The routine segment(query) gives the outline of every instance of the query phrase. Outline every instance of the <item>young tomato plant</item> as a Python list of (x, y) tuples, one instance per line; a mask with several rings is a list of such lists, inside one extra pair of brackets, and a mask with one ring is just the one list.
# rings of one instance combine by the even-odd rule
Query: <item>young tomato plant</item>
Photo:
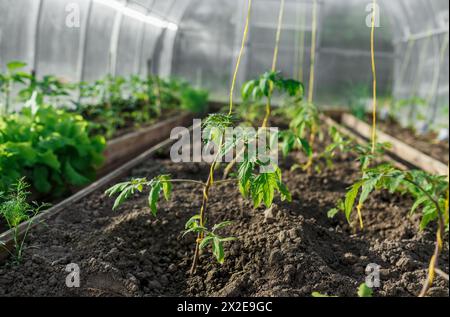
[(6, 222), (9, 228), (13, 230), (14, 246), (15, 250), (13, 254), (5, 245), (0, 245), (9, 253), (14, 257), (16, 261), (21, 261), (23, 252), (24, 244), (29, 230), (31, 226), (32, 222), (30, 221), (24, 232), (20, 232), (19, 227), (21, 223), (30, 219), (37, 214), (44, 208), (49, 205), (37, 205), (35, 202), (33, 206), (26, 201), (30, 193), (27, 190), (29, 186), (24, 179), (20, 179), (11, 187), (7, 193), (0, 193), (0, 214)]
[(20, 83), (21, 84), (26, 84), (26, 80), (30, 79), (30, 74), (21, 71), (26, 65), (25, 63), (18, 61), (12, 61), (6, 65), (7, 70), (5, 74), (0, 74), (0, 92), (3, 97), (1, 102), (2, 106), (0, 110), (0, 114), (5, 115), (9, 113), (12, 101), (11, 95), (13, 88), (14, 84)]
[[(275, 93), (281, 94), (283, 98), (283, 105), (275, 112), (290, 121), (289, 129), (282, 131), (280, 135), (282, 142), (282, 151), (284, 156), (295, 149), (300, 149), (304, 151), (308, 158), (308, 162), (304, 165), (304, 170), (309, 170), (313, 163), (313, 159), (314, 151), (313, 147), (316, 136), (321, 134), (320, 127), (320, 114), (317, 108), (313, 103), (303, 102), (304, 92), (304, 87), (302, 83), (296, 80), (283, 78), (279, 72), (267, 72), (258, 79), (247, 82), (242, 89), (242, 94), (244, 106), (240, 108), (241, 112), (246, 114), (247, 120), (254, 120), (261, 115), (260, 107), (255, 106), (259, 102), (265, 98), (266, 104), (266, 114), (262, 124), (265, 128), (271, 113), (271, 102)], [(226, 173), (228, 173), (232, 166), (226, 168)]]
[(23, 89), (19, 93), (20, 100), (25, 102), (29, 100), (34, 97), (37, 104), (42, 106), (46, 101), (54, 105), (61, 105), (62, 101), (60, 98), (69, 96), (69, 91), (73, 89), (76, 86), (64, 83), (56, 77), (51, 75), (47, 75), (42, 78), (42, 80), (38, 80), (34, 72), (30, 75), (28, 85)]
[(281, 73), (277, 72), (266, 72), (257, 79), (251, 80), (243, 85), (242, 90), (243, 105), (240, 109), (242, 114), (247, 113), (247, 117), (255, 124), (255, 120), (259, 118), (262, 111), (260, 111), (259, 107), (254, 107), (262, 101), (266, 101), (266, 111), (262, 126), (266, 128), (271, 112), (271, 103), (275, 93), (278, 93), (285, 97), (295, 98), (296, 103), (302, 100), (304, 92), (304, 87), (301, 82), (291, 79), (286, 79), (282, 77)]
[[(361, 228), (363, 228), (363, 220), (361, 211), (368, 198), (376, 191), (383, 190), (387, 190), (391, 193), (397, 193), (409, 195), (413, 198), (414, 202), (411, 210), (411, 214), (421, 209), (422, 211), (422, 219), (420, 225), (420, 230), (424, 230), (432, 221), (437, 223), (436, 245), (434, 253), (430, 263), (428, 278), (424, 285), (420, 296), (425, 296), (431, 286), (432, 286), (436, 269), (438, 264), (438, 260), (443, 248), (443, 238), (444, 232), (448, 232), (449, 225), (448, 208), (448, 196), (449, 184), (446, 176), (438, 176), (419, 170), (401, 170), (388, 163), (382, 163), (371, 167), (372, 160), (377, 156), (367, 150), (362, 152), (360, 158), (362, 173), (362, 178), (351, 186), (345, 196), (345, 199), (338, 202), (338, 207), (329, 211), (329, 216), (332, 217), (340, 211), (344, 212), (347, 220), (350, 223), (355, 204), (357, 210)], [(384, 152), (385, 145), (378, 144), (376, 153), (381, 154)]]
[[(307, 163), (303, 165), (303, 170), (307, 170), (309, 171), (313, 163), (313, 157), (315, 152), (313, 147), (315, 142), (316, 137), (321, 135), (320, 126), (320, 114), (317, 108), (313, 103), (301, 102), (296, 105), (291, 105), (281, 110), (290, 121), (289, 129), (282, 132), (281, 136), (282, 140), (282, 151), (284, 156), (286, 156), (292, 151), (296, 149), (303, 150), (306, 155), (307, 155), (308, 159)], [(300, 165), (295, 165), (294, 169), (300, 167)]]
[[(304, 87), (301, 82), (291, 79), (286, 79), (282, 77), (281, 73), (277, 72), (266, 72), (257, 79), (249, 81), (243, 85), (241, 91), (242, 93), (243, 105), (238, 108), (238, 112), (244, 120), (243, 125), (249, 124), (255, 127), (259, 126), (259, 120), (262, 120), (262, 129), (258, 131), (264, 131), (268, 124), (272, 112), (271, 105), (272, 100), (275, 93), (281, 94), (284, 98), (292, 98), (292, 103), (297, 103), (302, 100), (304, 93)], [(236, 160), (242, 158), (243, 152), (237, 154), (236, 159), (228, 164), (224, 171), (223, 178), (226, 179), (236, 164)], [(265, 101), (265, 106), (266, 108), (264, 118), (260, 115), (264, 112), (261, 111), (262, 101)]]
[(210, 167), (208, 178), (205, 182), (196, 180), (180, 179), (173, 179), (168, 175), (160, 175), (149, 181), (145, 179), (134, 179), (129, 182), (120, 183), (105, 191), (109, 196), (118, 195), (114, 204), (114, 210), (135, 193), (147, 189), (149, 193), (149, 205), (153, 215), (157, 216), (157, 203), (162, 193), (165, 199), (170, 200), (173, 186), (177, 183), (191, 183), (201, 187), (203, 195), (199, 213), (190, 218), (185, 225), (185, 234), (192, 233), (197, 235), (195, 252), (191, 269), (191, 274), (195, 273), (200, 254), (200, 250), (210, 246), (213, 254), (219, 263), (223, 263), (225, 258), (224, 243), (235, 239), (231, 237), (224, 237), (218, 234), (219, 230), (230, 225), (230, 220), (208, 227), (206, 217), (211, 188), (215, 185), (226, 182), (236, 183), (243, 196), (252, 200), (256, 209), (263, 203), (267, 207), (271, 206), (276, 193), (280, 193), (282, 199), (291, 200), (290, 193), (281, 180), (281, 172), (278, 166), (273, 166), (273, 172), (259, 173), (258, 168), (268, 164), (262, 162), (256, 158), (247, 155), (240, 165), (238, 178), (220, 181), (214, 181), (214, 173), (221, 158), (238, 142), (243, 142), (247, 148), (253, 137), (243, 133), (235, 138), (225, 138), (225, 130), (233, 125), (234, 120), (230, 115), (218, 114), (212, 114), (205, 121), (203, 125), (207, 143), (216, 145), (218, 150), (215, 159)]

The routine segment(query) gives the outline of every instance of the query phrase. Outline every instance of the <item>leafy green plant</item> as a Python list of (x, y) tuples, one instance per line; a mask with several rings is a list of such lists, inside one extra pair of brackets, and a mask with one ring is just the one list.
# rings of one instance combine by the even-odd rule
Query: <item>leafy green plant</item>
[[(415, 212), (422, 207), (423, 215), (420, 227), (421, 230), (425, 229), (430, 222), (439, 220), (440, 216), (444, 217), (446, 195), (448, 188), (448, 182), (445, 176), (438, 176), (419, 170), (404, 171), (397, 168), (388, 163), (384, 163), (371, 167), (369, 163), (372, 157), (368, 156), (360, 156), (360, 160), (362, 164), (363, 174), (362, 178), (351, 186), (348, 191), (343, 202), (339, 203), (338, 210), (343, 211), (349, 223), (356, 203), (356, 208), (360, 212), (364, 204), (373, 192), (378, 190), (387, 190), (391, 193), (409, 194), (415, 201), (411, 213)], [(329, 215), (334, 215), (337, 209), (333, 209)], [(444, 221), (447, 231), (448, 229), (448, 221)], [(361, 227), (363, 227), (362, 217), (360, 220)]]
[(90, 84), (84, 82), (79, 84), (80, 98), (76, 105), (76, 112), (80, 114), (87, 120), (91, 122), (90, 129), (91, 134), (103, 134), (109, 139), (114, 137), (119, 130), (141, 126), (152, 122), (160, 117), (164, 110), (183, 109), (195, 113), (202, 113), (206, 109), (209, 94), (203, 90), (194, 88), (187, 82), (176, 79), (162, 79), (155, 76), (144, 78), (137, 76), (132, 76), (128, 78), (107, 76), (106, 78)]
[(205, 112), (207, 105), (209, 93), (205, 90), (200, 90), (194, 89), (188, 86), (182, 90), (180, 98), (181, 102), (181, 108), (195, 114), (200, 114)]
[(0, 91), (3, 98), (0, 114), (6, 115), (10, 110), (12, 99), (11, 95), (14, 84), (20, 83), (26, 85), (26, 80), (30, 79), (31, 75), (20, 70), (26, 66), (25, 63), (18, 61), (12, 61), (7, 64), (6, 67), (7, 70), (5, 74), (0, 74)]
[[(74, 90), (75, 86), (68, 84), (63, 83), (63, 82), (54, 76), (50, 75), (46, 75), (40, 80), (37, 79), (35, 74), (33, 72), (29, 77), (28, 85), (19, 92), (20, 100), (24, 102), (27, 101), (33, 97), (33, 94), (35, 94), (35, 99), (38, 105), (42, 105), (47, 102), (52, 104), (57, 105), (61, 104), (61, 97), (66, 97), (70, 95), (70, 90)], [(48, 100), (44, 100), (47, 96)]]
[(225, 256), (223, 243), (234, 240), (234, 237), (222, 237), (216, 232), (232, 223), (227, 221), (215, 225), (209, 229), (206, 224), (206, 216), (208, 204), (210, 197), (210, 189), (215, 185), (226, 182), (236, 183), (243, 196), (252, 200), (256, 209), (264, 203), (265, 207), (270, 207), (277, 192), (279, 192), (282, 199), (291, 201), (291, 196), (286, 186), (282, 183), (281, 172), (278, 166), (273, 166), (273, 172), (258, 173), (258, 168), (269, 164), (269, 162), (262, 162), (256, 157), (246, 156), (239, 168), (239, 175), (237, 179), (214, 181), (214, 173), (220, 158), (230, 150), (233, 144), (243, 142), (246, 148), (254, 137), (244, 133), (235, 138), (229, 140), (225, 139), (225, 130), (234, 125), (234, 120), (230, 115), (218, 114), (210, 114), (203, 124), (204, 133), (207, 137), (207, 144), (215, 144), (218, 148), (215, 159), (211, 165), (208, 178), (205, 182), (195, 180), (177, 179), (171, 179), (169, 175), (160, 175), (149, 181), (145, 179), (134, 179), (128, 182), (120, 183), (107, 190), (106, 194), (110, 196), (117, 195), (113, 208), (116, 209), (135, 193), (148, 189), (149, 195), (148, 201), (152, 215), (157, 216), (157, 204), (162, 192), (166, 200), (171, 199), (172, 185), (176, 183), (192, 183), (202, 188), (203, 197), (200, 211), (187, 221), (185, 234), (192, 233), (197, 234), (196, 247), (192, 264), (191, 273), (195, 273), (199, 257), (199, 251), (211, 245), (213, 254), (219, 263), (223, 263)]
[(88, 136), (88, 123), (80, 116), (48, 106), (36, 106), (23, 109), (20, 113), (5, 116), (0, 119), (0, 191), (4, 191), (19, 178), (25, 176), (32, 181), (33, 188), (40, 193), (50, 193), (57, 196), (68, 190), (68, 186), (82, 186), (94, 180), (96, 169), (103, 161), (103, 151), (105, 147), (105, 139), (100, 136)]
[(0, 245), (9, 253), (13, 256), (16, 261), (20, 261), (22, 257), (25, 241), (32, 222), (30, 221), (23, 232), (19, 229), (20, 224), (30, 219), (36, 215), (44, 208), (49, 205), (37, 205), (36, 203), (30, 204), (27, 200), (29, 193), (27, 189), (29, 186), (23, 178), (18, 180), (14, 185), (13, 183), (6, 193), (0, 192), (0, 215), (6, 222), (9, 228), (13, 230), (14, 250), (15, 250), (13, 254), (5, 245)]
[(287, 93), (290, 97), (298, 96), (300, 100), (303, 96), (304, 89), (303, 84), (298, 81), (291, 79), (284, 79), (280, 72), (266, 72), (257, 79), (251, 80), (244, 84), (242, 88), (242, 96), (244, 100), (249, 100), (250, 98), (254, 101), (260, 100), (264, 98), (271, 98), (274, 92), (274, 89), (282, 93)]
[[(282, 131), (281, 135), (282, 141), (282, 151), (284, 156), (296, 149), (303, 150), (308, 158), (308, 162), (303, 167), (304, 170), (308, 170), (312, 167), (313, 161), (314, 149), (313, 147), (317, 136), (321, 133), (320, 128), (321, 124), (320, 119), (320, 114), (316, 106), (311, 103), (301, 102), (300, 104), (283, 109), (286, 116), (290, 120), (289, 130)], [(301, 166), (297, 165), (294, 168)]]
[[(241, 90), (243, 101), (243, 105), (238, 108), (238, 114), (248, 122), (243, 122), (244, 125), (249, 123), (254, 126), (258, 126), (257, 120), (259, 119), (261, 113), (259, 104), (261, 101), (265, 101), (265, 114), (262, 123), (262, 131), (267, 128), (268, 122), (272, 112), (271, 108), (271, 104), (274, 93), (282, 94), (286, 98), (292, 98), (291, 102), (296, 104), (302, 100), (304, 93), (304, 87), (301, 82), (291, 79), (286, 79), (278, 72), (266, 72), (258, 78), (247, 82), (243, 86)], [(223, 179), (226, 179), (231, 172), (235, 165), (237, 160), (241, 158), (244, 153), (238, 153), (235, 160), (234, 160), (228, 164), (224, 171)]]
[(304, 87), (301, 82), (291, 79), (285, 79), (280, 72), (266, 72), (256, 79), (249, 81), (242, 86), (241, 92), (244, 104), (243, 108), (245, 112), (245, 104), (262, 102), (265, 98), (266, 106), (266, 114), (262, 125), (263, 127), (267, 126), (267, 122), (271, 112), (271, 103), (274, 93), (283, 94), (295, 98), (295, 100), (299, 101), (303, 98), (304, 92)]

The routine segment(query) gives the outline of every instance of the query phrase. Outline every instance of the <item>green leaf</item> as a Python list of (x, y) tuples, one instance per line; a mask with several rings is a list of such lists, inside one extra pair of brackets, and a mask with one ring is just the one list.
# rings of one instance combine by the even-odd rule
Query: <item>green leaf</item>
[(222, 222), (213, 226), (212, 231), (214, 232), (228, 226), (232, 225), (234, 223), (231, 221), (225, 221), (223, 222)]
[(195, 215), (189, 219), (186, 223), (185, 225), (185, 229), (186, 229), (193, 228), (191, 227), (195, 224), (198, 224), (200, 221), (200, 217), (201, 219), (200, 215)]
[(42, 166), (38, 166), (34, 168), (33, 173), (33, 186), (41, 193), (49, 193), (52, 187), (51, 183), (48, 181), (49, 177), (48, 169)]
[(128, 182), (121, 182), (123, 183), (119, 183), (111, 187), (105, 191), (105, 194), (109, 195), (109, 197), (110, 197), (118, 193), (123, 191), (123, 190), (132, 183)]
[(313, 155), (313, 151), (308, 141), (304, 138), (298, 138), (297, 140), (301, 146), (307, 156), (310, 157)]
[(130, 187), (127, 187), (126, 189), (122, 191), (116, 199), (113, 206), (113, 211), (115, 210), (121, 205), (131, 196), (132, 192)]
[(362, 185), (362, 182), (357, 182), (357, 183), (353, 185), (347, 193), (345, 197), (344, 205), (344, 209), (347, 221), (350, 222), (350, 218), (356, 199), (360, 189)]
[(161, 183), (158, 181), (152, 186), (150, 191), (148, 201), (149, 199), (149, 205), (152, 213), (156, 218), (157, 214), (157, 204), (162, 187)]
[(217, 237), (214, 237), (213, 240), (213, 253), (219, 263), (222, 264), (224, 263), (224, 253), (223, 244), (221, 240)]
[(27, 64), (23, 62), (19, 61), (12, 61), (7, 64), (7, 68), (9, 72), (12, 72), (18, 69), (24, 68)]
[(362, 298), (371, 297), (373, 296), (373, 290), (370, 288), (364, 283), (362, 284), (361, 284), (358, 290), (358, 296)]
[(271, 206), (274, 198), (274, 194), (275, 188), (274, 184), (272, 181), (273, 179), (272, 174), (268, 173), (264, 173), (264, 181), (262, 185), (263, 199), (265, 205), (268, 209)]
[(432, 205), (427, 205), (424, 209), (422, 219), (420, 225), (420, 230), (424, 230), (428, 225), (430, 222), (438, 218), (438, 212), (436, 208)]
[(278, 190), (279, 190), (281, 195), (282, 201), (286, 201), (290, 202), (292, 201), (292, 197), (290, 192), (286, 186), (285, 184), (280, 181), (277, 181)]
[(359, 204), (362, 205), (363, 205), (365, 201), (366, 201), (370, 194), (375, 188), (375, 187), (379, 180), (379, 177), (376, 177), (365, 181), (364, 182), (362, 186), (361, 193), (359, 200)]
[(420, 206), (421, 205), (428, 201), (428, 197), (426, 196), (421, 196), (423, 197), (419, 197), (414, 203), (411, 209), (410, 214), (413, 214)]
[(330, 209), (327, 214), (328, 218), (333, 218), (338, 214), (340, 210), (337, 208), (332, 208), (334, 209)]
[(63, 168), (63, 172), (65, 177), (69, 183), (76, 186), (80, 186), (88, 184), (90, 181), (89, 179), (85, 177), (80, 173), (73, 168), (69, 161), (66, 161)]
[(160, 178), (162, 186), (163, 194), (166, 201), (169, 201), (171, 197), (172, 189), (173, 189), (171, 181), (170, 176), (166, 175), (164, 175), (160, 177)]
[(199, 246), (200, 249), (203, 249), (208, 246), (208, 244), (212, 243), (214, 239), (214, 237), (212, 236), (208, 236), (204, 238), (201, 242)]
[(247, 156), (239, 167), (238, 173), (239, 183), (239, 188), (244, 198), (248, 197), (249, 192), (250, 188), (250, 181), (254, 164), (248, 160)]
[(61, 165), (56, 154), (50, 150), (49, 150), (44, 153), (39, 153), (37, 156), (37, 162), (43, 164), (47, 165), (49, 167), (54, 169), (55, 170), (59, 170), (61, 166)]
[(267, 79), (261, 79), (259, 83), (259, 88), (266, 97), (269, 96), (270, 88), (269, 86), (270, 84)]
[(294, 149), (296, 138), (294, 134), (289, 130), (290, 131), (283, 131), (282, 136), (283, 140), (282, 145), (282, 151), (283, 157), (287, 157), (288, 154)]
[(242, 94), (243, 99), (246, 100), (250, 97), (250, 95), (252, 92), (255, 86), (255, 80), (254, 82), (253, 80), (248, 82), (243, 85)]

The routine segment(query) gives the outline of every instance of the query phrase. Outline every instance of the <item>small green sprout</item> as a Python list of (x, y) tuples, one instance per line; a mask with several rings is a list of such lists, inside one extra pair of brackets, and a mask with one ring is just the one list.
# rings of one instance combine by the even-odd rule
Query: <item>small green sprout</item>
[[(47, 204), (39, 205), (36, 203), (30, 204), (27, 200), (30, 193), (26, 190), (30, 187), (23, 178), (17, 181), (6, 194), (4, 193), (0, 193), (0, 214), (5, 220), (9, 228), (13, 230), (13, 236), (15, 251), (14, 253), (10, 252), (6, 245), (0, 245), (18, 262), (20, 262), (22, 258), (25, 241), (32, 224), (32, 218), (40, 212), (44, 208), (49, 206)], [(19, 226), (24, 222), (30, 220), (24, 231), (22, 233)]]

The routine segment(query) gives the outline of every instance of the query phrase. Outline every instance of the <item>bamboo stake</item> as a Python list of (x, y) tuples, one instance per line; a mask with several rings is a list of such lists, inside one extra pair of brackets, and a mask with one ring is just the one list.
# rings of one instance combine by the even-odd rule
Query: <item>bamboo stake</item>
[[(283, 19), (284, 14), (285, 0), (281, 0), (279, 13), (278, 17), (278, 21), (275, 46), (273, 57), (271, 71), (275, 73), (276, 69), (278, 59), (279, 45), (281, 36), (281, 32)], [(266, 129), (271, 113), (271, 97), (270, 97), (273, 91), (273, 85), (271, 82), (270, 86), (270, 90), (268, 99), (266, 105), (266, 113), (263, 122), (262, 127)]]

